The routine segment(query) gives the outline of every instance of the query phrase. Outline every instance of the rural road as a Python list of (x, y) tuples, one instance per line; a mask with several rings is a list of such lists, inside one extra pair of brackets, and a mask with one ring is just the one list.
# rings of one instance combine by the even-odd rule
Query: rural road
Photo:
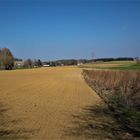
[[(76, 118), (77, 120), (78, 116), (76, 114), (84, 112), (83, 109), (87, 107), (92, 107), (103, 104), (101, 99), (98, 96), (85, 82), (81, 74), (82, 71), (78, 68), (74, 67), (57, 67), (55, 68), (43, 68), (28, 70), (6, 71), (1, 71), (0, 74), (0, 139), (3, 138), (8, 140), (13, 139), (22, 139), (45, 140), (71, 140), (92, 139), (87, 135), (91, 132), (84, 133), (89, 130), (93, 127), (90, 123), (87, 129), (86, 125), (83, 126), (85, 127), (77, 128), (87, 120), (81, 120), (77, 126)], [(102, 113), (99, 118), (95, 117), (96, 122), (100, 120), (101, 123), (103, 115)], [(95, 135), (99, 140), (105, 137), (96, 133)], [(107, 119), (111, 119), (108, 116)], [(104, 115), (104, 120), (106, 119)]]

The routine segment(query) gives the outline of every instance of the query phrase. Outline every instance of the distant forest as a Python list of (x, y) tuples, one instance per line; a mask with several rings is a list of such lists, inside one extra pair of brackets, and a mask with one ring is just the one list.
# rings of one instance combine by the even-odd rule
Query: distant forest
[[(80, 63), (84, 63), (82, 64), (87, 63), (98, 62), (102, 62), (117, 61), (132, 61), (136, 58), (126, 57), (121, 57), (117, 58), (105, 58), (91, 59), (66, 59), (51, 61), (41, 61), (42, 65), (57, 66), (68, 65), (66, 66), (72, 65), (76, 65)], [(15, 61), (24, 61), (21, 59), (15, 58)]]

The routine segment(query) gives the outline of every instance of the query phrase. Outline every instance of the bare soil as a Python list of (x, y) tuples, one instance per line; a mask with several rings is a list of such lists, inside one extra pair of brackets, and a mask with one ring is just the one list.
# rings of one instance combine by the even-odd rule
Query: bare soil
[(56, 68), (44, 68), (28, 70), (2, 71), (0, 73), (0, 139), (8, 140), (15, 139), (22, 139), (45, 140), (83, 140), (91, 139), (98, 140), (104, 140), (117, 139), (121, 137), (123, 140), (124, 133), (120, 126), (116, 121), (111, 115), (106, 105), (101, 99), (85, 82), (81, 74), (81, 69), (74, 67), (58, 67)]

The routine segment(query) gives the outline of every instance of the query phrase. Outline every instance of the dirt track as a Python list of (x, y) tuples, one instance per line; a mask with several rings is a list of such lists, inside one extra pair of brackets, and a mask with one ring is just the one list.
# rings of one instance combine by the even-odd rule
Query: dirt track
[[(28, 139), (26, 138), (37, 140), (57, 140), (70, 139), (74, 140), (81, 139), (89, 139), (81, 132), (83, 131), (82, 126), (80, 131), (79, 127), (75, 132), (74, 129), (78, 127), (73, 128), (74, 122), (73, 123), (75, 117), (73, 115), (83, 111), (83, 108), (94, 106), (96, 106), (103, 103), (95, 92), (89, 88), (82, 77), (80, 69), (72, 67), (65, 67), (61, 68), (44, 68), (28, 70), (8, 71), (1, 71), (0, 74), (0, 128), (0, 138), (11, 139)], [(99, 118), (95, 118), (97, 124), (98, 119), (101, 121), (104, 114), (101, 114)], [(104, 117), (104, 121), (106, 119), (110, 121), (110, 117)], [(99, 133), (96, 137), (101, 138)], [(78, 128), (81, 124), (79, 121)], [(83, 120), (80, 122), (86, 122)]]

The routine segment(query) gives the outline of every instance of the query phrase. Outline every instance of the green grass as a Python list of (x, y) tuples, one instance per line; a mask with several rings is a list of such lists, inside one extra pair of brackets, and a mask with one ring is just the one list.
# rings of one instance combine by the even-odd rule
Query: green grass
[(110, 67), (100, 68), (103, 69), (108, 69), (121, 70), (140, 70), (140, 64), (130, 64), (132, 65), (127, 65), (114, 67)]
[[(134, 61), (114, 61), (110, 62), (100, 62), (90, 63), (84, 64), (78, 67), (83, 68), (90, 68), (93, 69), (91, 68), (96, 69), (105, 69), (120, 70), (140, 70), (140, 64), (136, 64), (136, 62)], [(112, 64), (112, 67), (111, 65), (109, 66), (103, 66), (107, 64)], [(118, 66), (113, 66), (114, 64), (118, 64)], [(98, 65), (99, 63), (99, 67)]]

